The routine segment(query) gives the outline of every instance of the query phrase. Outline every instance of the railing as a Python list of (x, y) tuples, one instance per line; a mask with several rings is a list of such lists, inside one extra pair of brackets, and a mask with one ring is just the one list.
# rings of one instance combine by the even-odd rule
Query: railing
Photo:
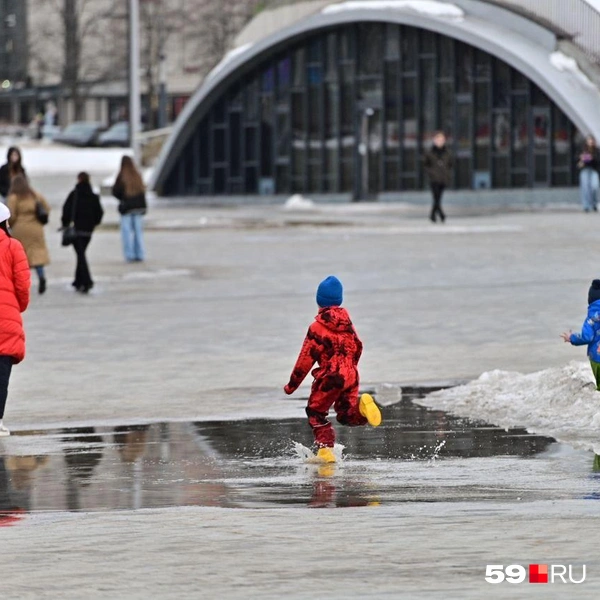
[[(553, 31), (559, 38), (568, 39), (573, 43), (594, 63), (600, 64), (600, 11), (594, 8), (585, 0), (480, 0), (510, 10), (532, 20)], [(296, 3), (304, 0), (264, 0), (262, 7), (267, 9)], [(440, 0), (451, 4), (453, 0)], [(600, 0), (589, 0), (595, 2), (600, 6)]]

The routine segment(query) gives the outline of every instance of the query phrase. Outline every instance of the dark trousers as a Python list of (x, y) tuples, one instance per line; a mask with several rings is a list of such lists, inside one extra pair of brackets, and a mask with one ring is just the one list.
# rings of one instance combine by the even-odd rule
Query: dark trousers
[(432, 181), (431, 186), (433, 201), (430, 217), (431, 221), (436, 221), (438, 214), (442, 221), (445, 221), (445, 215), (443, 211), (441, 206), (443, 193), (445, 189), (445, 184), (441, 183), (433, 182)]
[(13, 362), (13, 358), (10, 356), (0, 356), (0, 420), (3, 418), (8, 394), (8, 388)]
[(78, 288), (82, 287), (88, 289), (92, 287), (93, 283), (89, 269), (86, 256), (86, 250), (91, 240), (91, 236), (84, 236), (78, 235), (73, 244), (77, 259), (75, 274), (75, 279), (73, 283), (74, 287)]

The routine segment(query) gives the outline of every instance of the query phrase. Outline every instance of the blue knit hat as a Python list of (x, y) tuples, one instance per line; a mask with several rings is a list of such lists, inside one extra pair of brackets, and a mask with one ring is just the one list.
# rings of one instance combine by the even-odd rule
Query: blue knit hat
[(319, 284), (317, 291), (316, 298), (317, 304), (322, 308), (341, 305), (343, 301), (343, 287), (341, 282), (334, 276), (329, 276)]

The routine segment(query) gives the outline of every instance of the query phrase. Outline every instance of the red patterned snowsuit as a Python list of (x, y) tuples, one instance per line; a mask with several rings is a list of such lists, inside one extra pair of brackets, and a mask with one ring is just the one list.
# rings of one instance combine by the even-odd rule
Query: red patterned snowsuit
[(288, 384), (283, 388), (287, 394), (293, 393), (305, 378), (315, 362), (319, 365), (312, 372), (314, 380), (306, 411), (318, 447), (333, 447), (335, 440), (335, 432), (327, 417), (329, 410), (333, 404), (339, 422), (344, 425), (353, 426), (365, 425), (368, 421), (360, 414), (358, 397), (359, 377), (357, 367), (362, 351), (362, 344), (345, 309), (338, 306), (321, 308), (314, 321), (310, 326)]

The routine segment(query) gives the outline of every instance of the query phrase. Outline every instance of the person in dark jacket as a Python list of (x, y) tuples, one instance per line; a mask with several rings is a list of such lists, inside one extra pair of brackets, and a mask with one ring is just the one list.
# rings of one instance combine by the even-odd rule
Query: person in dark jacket
[(588, 135), (581, 152), (578, 157), (577, 167), (579, 171), (580, 196), (584, 212), (597, 211), (597, 195), (600, 184), (599, 178), (600, 164), (600, 152), (596, 144), (595, 138), (591, 135)]
[(75, 274), (75, 278), (72, 284), (78, 292), (86, 294), (94, 285), (89, 268), (86, 256), (86, 250), (91, 240), (92, 234), (96, 226), (100, 225), (103, 215), (103, 211), (99, 196), (93, 192), (88, 173), (82, 171), (77, 178), (77, 184), (68, 196), (63, 206), (62, 219), (62, 227), (66, 228), (73, 224), (76, 232), (76, 237), (73, 245), (77, 259)]
[(436, 223), (438, 214), (443, 223), (446, 217), (442, 209), (442, 197), (446, 186), (450, 184), (452, 175), (453, 165), (453, 159), (452, 155), (446, 146), (446, 135), (441, 131), (437, 131), (433, 138), (433, 144), (430, 150), (424, 155), (424, 167), (429, 178), (433, 199), (430, 215), (430, 220)]
[(6, 199), (10, 188), (12, 179), (17, 175), (22, 175), (26, 177), (25, 170), (22, 165), (22, 157), (19, 148), (15, 147), (9, 147), (7, 154), (7, 161), (0, 169), (0, 196)]
[(145, 187), (142, 178), (133, 161), (129, 156), (123, 156), (121, 164), (121, 168), (112, 190), (112, 195), (120, 201), (118, 209), (121, 216), (121, 233), (124, 257), (127, 262), (136, 262), (145, 260), (145, 253), (143, 237), (143, 216), (146, 212), (146, 206)]
[(577, 346), (587, 345), (587, 354), (596, 382), (596, 389), (600, 392), (600, 280), (597, 279), (592, 281), (591, 285), (588, 292), (588, 308), (587, 315), (582, 327), (581, 333), (573, 333), (572, 331), (564, 332), (561, 336), (564, 342)]

